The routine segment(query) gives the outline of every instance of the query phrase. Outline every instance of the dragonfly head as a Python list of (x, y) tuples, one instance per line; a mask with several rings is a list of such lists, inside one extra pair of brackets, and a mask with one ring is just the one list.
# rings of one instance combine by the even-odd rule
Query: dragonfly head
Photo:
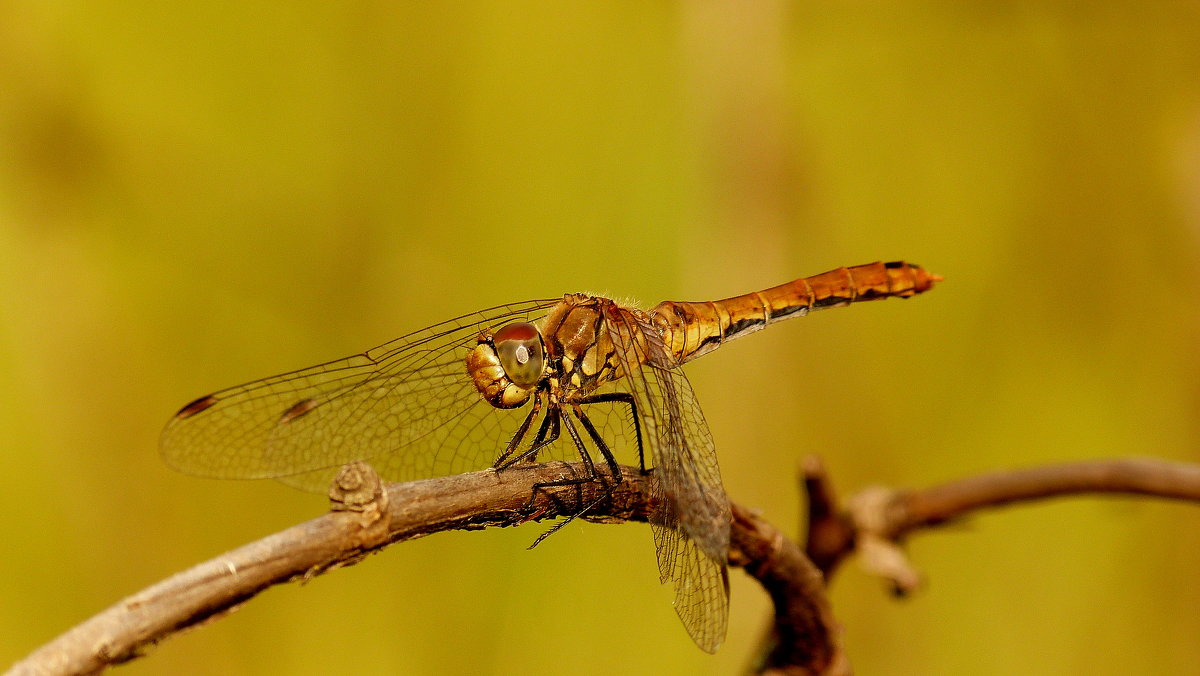
[(525, 404), (547, 371), (544, 343), (540, 332), (535, 325), (525, 322), (515, 322), (505, 326), (494, 333), (485, 332), (480, 334), (477, 345), (468, 356), (466, 362), (467, 370), (474, 384), (484, 398), (496, 408), (515, 408)]

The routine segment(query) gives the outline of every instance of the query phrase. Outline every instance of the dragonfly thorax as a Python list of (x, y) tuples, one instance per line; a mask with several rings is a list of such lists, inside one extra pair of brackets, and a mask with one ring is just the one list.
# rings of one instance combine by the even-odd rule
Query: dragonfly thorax
[(487, 401), (497, 408), (506, 409), (519, 407), (527, 401), (538, 384), (547, 374), (548, 368), (543, 339), (537, 327), (527, 322), (516, 322), (505, 326), (493, 334), (486, 331), (479, 335), (476, 347), (471, 351), (466, 360), (467, 372), (478, 391)]

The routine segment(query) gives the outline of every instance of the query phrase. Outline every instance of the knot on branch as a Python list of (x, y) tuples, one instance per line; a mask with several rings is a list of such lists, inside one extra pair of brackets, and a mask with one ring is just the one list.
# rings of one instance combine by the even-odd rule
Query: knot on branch
[(389, 520), (388, 516), (389, 498), (381, 479), (375, 471), (367, 462), (355, 461), (342, 467), (333, 481), (329, 490), (332, 511), (356, 514), (362, 535), (361, 544), (366, 547), (376, 546), (386, 541), (389, 530)]

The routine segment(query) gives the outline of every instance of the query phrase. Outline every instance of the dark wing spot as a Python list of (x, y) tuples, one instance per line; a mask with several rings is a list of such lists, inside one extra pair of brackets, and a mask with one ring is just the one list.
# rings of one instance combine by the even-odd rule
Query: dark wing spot
[(284, 411), (279, 420), (280, 425), (289, 423), (313, 410), (317, 405), (316, 399), (306, 398), (299, 401)]
[(195, 400), (187, 404), (176, 413), (175, 418), (180, 419), (185, 419), (193, 416), (207, 409), (216, 404), (218, 400), (212, 395), (206, 395)]

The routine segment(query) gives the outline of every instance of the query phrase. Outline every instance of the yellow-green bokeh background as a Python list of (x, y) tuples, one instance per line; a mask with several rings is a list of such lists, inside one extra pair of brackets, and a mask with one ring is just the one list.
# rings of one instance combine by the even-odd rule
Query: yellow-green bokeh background
[[(447, 4), (13, 2), (0, 7), (0, 666), (119, 599), (188, 565), (321, 512), (323, 500), (268, 482), (218, 482), (172, 474), (157, 460), (156, 435), (170, 413), (192, 397), (223, 386), (351, 353), (449, 316), (506, 301), (586, 289), (651, 302), (724, 297), (846, 264), (907, 257), (947, 277), (931, 295), (820, 314), (758, 334), (688, 366), (715, 435), (729, 493), (793, 533), (800, 527), (793, 475), (803, 454), (821, 453), (844, 493), (875, 483), (918, 486), (1004, 467), (1135, 454), (1199, 462), (1200, 12), (1193, 3), (1072, 2)], [(393, 673), (727, 673), (745, 666), (769, 614), (765, 594), (735, 570), (729, 640), (715, 658), (698, 652), (684, 634), (657, 579), (648, 529), (575, 523), (531, 553), (524, 550), (539, 528), (442, 535), (403, 545), (306, 585), (275, 588), (226, 619), (167, 642), (125, 674)], [(1151, 501), (1078, 499), (992, 513), (910, 543), (929, 587), (902, 603), (850, 567), (834, 581), (833, 601), (859, 674), (1193, 674), (1200, 670), (1200, 509)]]

